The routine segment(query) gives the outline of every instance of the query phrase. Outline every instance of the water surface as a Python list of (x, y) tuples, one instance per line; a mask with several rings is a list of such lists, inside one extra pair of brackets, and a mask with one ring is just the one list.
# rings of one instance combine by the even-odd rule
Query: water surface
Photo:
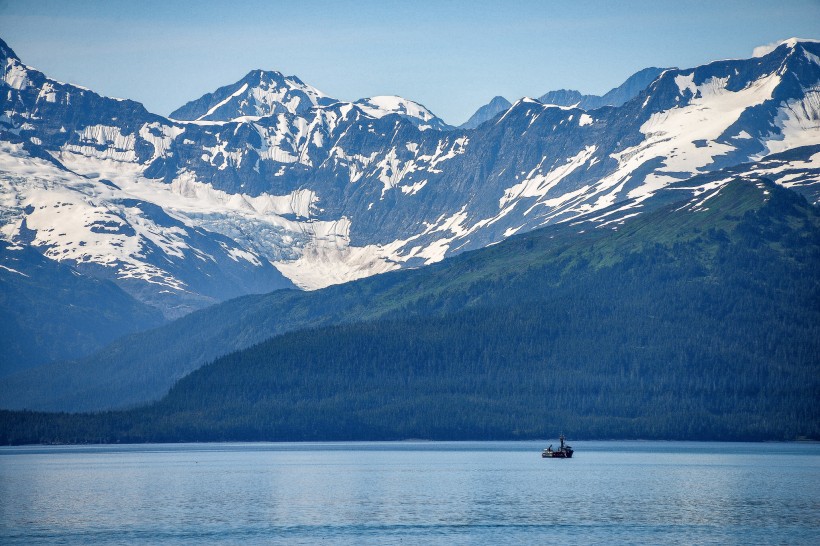
[(552, 540), (571, 543), (820, 544), (820, 444), (762, 444), (650, 442), (570, 442), (577, 451), (573, 460), (540, 459), (540, 450), (550, 442), (434, 442), (291, 444), (204, 444), (24, 447), (0, 448), (0, 544), (194, 544), (277, 543), (300, 544), (417, 544), (531, 543)]

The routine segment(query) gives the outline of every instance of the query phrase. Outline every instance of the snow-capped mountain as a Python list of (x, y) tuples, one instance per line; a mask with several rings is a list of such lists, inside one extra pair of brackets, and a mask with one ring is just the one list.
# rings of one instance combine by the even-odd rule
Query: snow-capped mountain
[[(22, 64), (6, 44), (0, 43), (0, 60), (4, 66), (0, 147), (0, 237), (9, 242), (34, 248), (46, 257), (72, 266), (80, 273), (114, 281), (135, 298), (161, 309), (167, 317), (175, 317), (229, 297), (293, 286), (275, 267), (226, 236), (202, 228), (157, 203), (146, 183), (134, 194), (111, 180), (133, 181), (153, 158), (164, 153), (174, 128), (133, 101), (106, 98), (82, 88), (57, 82)], [(63, 161), (75, 164), (72, 171)]]
[(192, 225), (137, 194), (150, 190), (143, 188), (135, 194), (100, 176), (79, 176), (40, 158), (29, 155), (21, 143), (0, 142), (0, 200), (3, 220), (2, 237), (15, 244), (35, 248), (47, 258), (72, 265), (77, 271), (95, 277), (112, 280), (138, 299), (160, 309), (171, 319), (212, 303), (247, 293), (260, 293), (292, 285), (269, 262), (250, 252), (228, 237)]
[[(252, 121), (282, 113), (287, 113), (299, 117), (310, 118), (312, 109), (340, 103), (345, 106), (350, 103), (329, 97), (321, 91), (305, 83), (296, 76), (287, 76), (275, 71), (253, 70), (238, 82), (218, 89), (184, 105), (170, 114), (172, 120), (203, 122), (216, 121)], [(371, 117), (380, 118), (393, 113), (407, 119), (422, 130), (429, 129), (446, 130), (452, 128), (419, 103), (397, 96), (375, 96), (354, 101), (355, 106)]]
[[(0, 124), (3, 165), (2, 238), (38, 247), (49, 258), (83, 266), (92, 274), (101, 271), (127, 287), (137, 279), (152, 296), (130, 287), (146, 302), (187, 293), (193, 299), (225, 297), (215, 289), (230, 286), (233, 294), (285, 284), (273, 266), (300, 287), (316, 288), (402, 267), (432, 263), (455, 253), (491, 244), (511, 235), (621, 204), (639, 214), (641, 203), (660, 188), (692, 176), (754, 161), (774, 173), (791, 172), (778, 181), (802, 191), (815, 203), (820, 196), (817, 145), (820, 140), (820, 43), (792, 40), (757, 58), (714, 62), (697, 68), (665, 70), (635, 97), (620, 106), (586, 110), (522, 98), (491, 121), (469, 130), (436, 126), (435, 117), (417, 103), (394, 97), (376, 97), (355, 103), (334, 101), (295, 78), (260, 71), (183, 107), (170, 119), (148, 113), (137, 103), (101, 97), (87, 90), (56, 82), (22, 64), (4, 43), (0, 52), (5, 69)], [(213, 280), (211, 293), (194, 280), (199, 263), (217, 265), (201, 278)], [(64, 202), (78, 212), (62, 215), (57, 212)], [(60, 228), (66, 219), (79, 217), (71, 230)]]
[[(544, 104), (577, 108), (584, 110), (591, 110), (607, 106), (620, 106), (634, 98), (659, 76), (665, 69), (650, 67), (641, 70), (629, 77), (624, 83), (612, 89), (602, 96), (592, 95), (585, 95), (576, 90), (563, 89), (551, 91), (539, 97), (538, 101)], [(510, 108), (511, 104), (504, 97), (496, 96), (488, 103), (479, 108), (460, 128), (474, 128)]]
[(253, 70), (236, 83), (218, 89), (184, 105), (170, 114), (170, 119), (198, 121), (228, 121), (244, 117), (260, 117), (273, 115), (280, 112), (289, 112), (293, 114), (301, 114), (317, 106), (323, 106), (338, 102), (311, 86), (306, 84), (295, 76), (287, 76), (275, 71)]
[(421, 104), (398, 96), (376, 96), (358, 100), (354, 103), (367, 114), (375, 118), (380, 118), (392, 114), (397, 114), (408, 120), (421, 130), (431, 129), (446, 130), (453, 128), (436, 116)]

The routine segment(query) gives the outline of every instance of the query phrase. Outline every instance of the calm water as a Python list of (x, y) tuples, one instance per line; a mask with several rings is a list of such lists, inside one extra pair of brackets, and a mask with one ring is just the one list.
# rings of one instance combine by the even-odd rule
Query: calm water
[(550, 540), (567, 543), (820, 544), (820, 444), (737, 444), (645, 442), (570, 442), (577, 451), (574, 460), (541, 460), (542, 443), (415, 443), (269, 444), (208, 444), (72, 447), (0, 448), (0, 544), (198, 544), (202, 543), (373, 544), (414, 544), (539, 543)]

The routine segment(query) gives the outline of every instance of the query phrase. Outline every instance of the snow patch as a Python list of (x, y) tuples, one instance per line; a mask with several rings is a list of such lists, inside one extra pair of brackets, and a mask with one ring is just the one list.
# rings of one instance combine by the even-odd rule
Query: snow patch
[(427, 179), (420, 181), (408, 186), (399, 186), (402, 192), (407, 195), (413, 195), (417, 193), (427, 184)]
[(220, 108), (229, 102), (233, 99), (244, 93), (248, 89), (248, 85), (249, 84), (245, 83), (236, 91), (232, 94), (209, 109), (206, 113), (199, 117), (196, 121), (199, 121), (212, 115)]
[(820, 143), (820, 89), (807, 90), (800, 100), (790, 100), (784, 105), (780, 107), (775, 121), (780, 133), (769, 133), (763, 142), (769, 153), (776, 153), (797, 147)]
[(540, 171), (547, 157), (542, 158), (541, 162), (519, 183), (507, 189), (499, 201), (499, 209), (503, 208), (506, 204), (522, 198), (543, 197), (563, 179), (589, 160), (597, 149), (595, 145), (586, 147), (574, 156), (566, 159), (564, 163), (553, 168), (545, 174), (535, 171)]
[(27, 88), (30, 83), (28, 76), (28, 68), (15, 59), (8, 57), (3, 80), (9, 87), (18, 90), (23, 90)]
[(433, 128), (442, 124), (434, 122), (438, 121), (436, 116), (425, 107), (419, 103), (394, 95), (389, 96), (377, 96), (361, 99), (354, 104), (368, 115), (374, 118), (381, 118), (387, 115), (396, 114), (423, 122), (417, 126), (422, 131)]
[(27, 274), (19, 271), (9, 267), (0, 264), (0, 269), (3, 269), (12, 273), (20, 275), (26, 277), (31, 277)]

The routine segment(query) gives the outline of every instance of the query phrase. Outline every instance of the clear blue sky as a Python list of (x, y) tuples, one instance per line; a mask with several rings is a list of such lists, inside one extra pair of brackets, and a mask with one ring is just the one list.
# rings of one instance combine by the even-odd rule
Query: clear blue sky
[(0, 0), (0, 36), (30, 65), (59, 80), (86, 86), (102, 94), (138, 100), (153, 112), (165, 115), (189, 100), (237, 80), (253, 68), (270, 69), (296, 75), (331, 96), (347, 100), (382, 94), (397, 94), (420, 102), (451, 124), (462, 123), (474, 110), (497, 94), (513, 100), (559, 88), (570, 88), (599, 95), (645, 66), (694, 66), (718, 59), (749, 57), (754, 47), (790, 37), (820, 38), (820, 0), (598, 1), (407, 1), (394, 6), (391, 2), (290, 0), (282, 1), (94, 0), (80, 1)]

